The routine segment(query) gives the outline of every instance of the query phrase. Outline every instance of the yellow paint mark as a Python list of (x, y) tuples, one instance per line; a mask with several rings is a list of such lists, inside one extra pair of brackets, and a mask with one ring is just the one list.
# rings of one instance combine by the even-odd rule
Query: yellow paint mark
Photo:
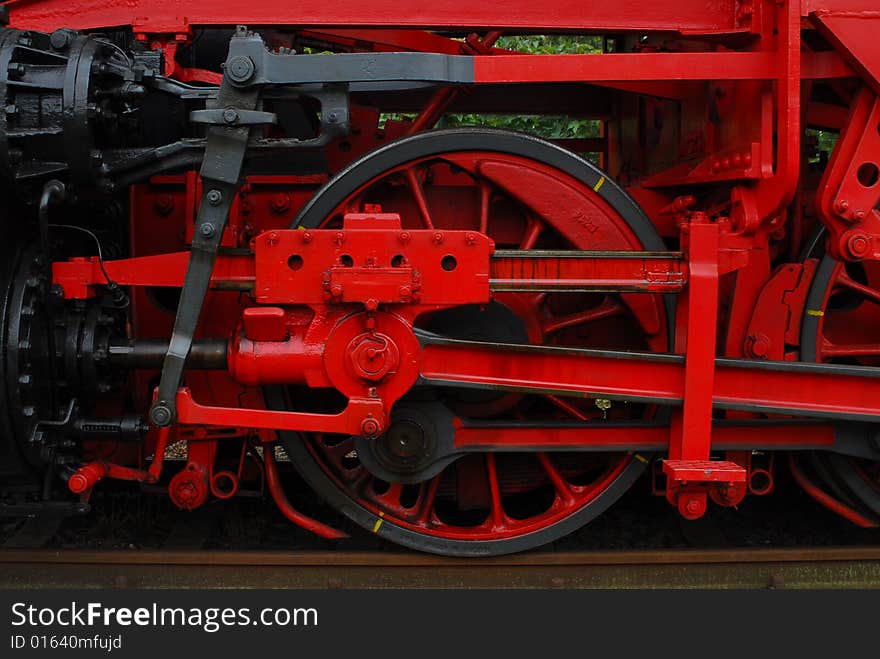
[(299, 230), (304, 231), (306, 230), (306, 227), (302, 225), (300, 225), (296, 228)]
[(593, 186), (593, 190), (597, 193), (604, 183), (606, 179), (604, 176), (601, 176), (597, 183)]
[(824, 311), (820, 310), (809, 309), (805, 312), (809, 315), (819, 317), (824, 316)]
[(646, 464), (650, 461), (649, 460), (643, 456), (639, 454), (634, 454), (634, 457), (639, 461)]
[(376, 522), (373, 528), (373, 533), (377, 533), (381, 526), (383, 522), (383, 519), (385, 514), (384, 512), (380, 512), (379, 514), (379, 518)]

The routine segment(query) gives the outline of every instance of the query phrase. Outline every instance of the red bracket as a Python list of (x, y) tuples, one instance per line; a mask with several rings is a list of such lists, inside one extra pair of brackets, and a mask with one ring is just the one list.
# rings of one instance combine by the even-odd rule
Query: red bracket
[(727, 461), (697, 460), (665, 460), (663, 464), (663, 471), (673, 481), (683, 483), (725, 483), (732, 484), (746, 482), (746, 470), (740, 465), (734, 462)]
[(686, 340), (683, 408), (680, 417), (673, 420), (668, 459), (664, 461), (663, 470), (668, 477), (667, 497), (685, 518), (696, 519), (706, 512), (709, 484), (731, 484), (745, 481), (746, 470), (733, 462), (710, 462), (713, 396), (714, 389), (719, 283), (720, 227), (701, 213), (694, 213), (690, 223), (682, 228), (683, 242), (687, 242), (690, 276), (677, 321), (679, 333), (684, 329)]
[(375, 436), (381, 433), (386, 423), (386, 417), (382, 400), (378, 398), (352, 398), (344, 410), (337, 414), (318, 414), (259, 409), (250, 409), (201, 405), (194, 400), (189, 389), (181, 387), (177, 396), (178, 423), (213, 426), (237, 426), (258, 429), (285, 430), (296, 430), (302, 432), (321, 432), (354, 435)]

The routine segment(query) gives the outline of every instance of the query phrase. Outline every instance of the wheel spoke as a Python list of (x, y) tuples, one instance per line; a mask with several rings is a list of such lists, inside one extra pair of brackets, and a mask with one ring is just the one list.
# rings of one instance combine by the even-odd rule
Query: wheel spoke
[(377, 494), (375, 500), (382, 505), (399, 513), (402, 509), (401, 498), (403, 490), (403, 485), (400, 483), (390, 483), (387, 491), (381, 494)]
[(536, 219), (530, 215), (528, 218), (527, 225), (519, 247), (522, 250), (527, 250), (533, 248), (544, 229), (544, 223)]
[(842, 286), (860, 294), (869, 300), (880, 305), (880, 292), (872, 288), (862, 284), (850, 278), (848, 274), (841, 272), (837, 279), (837, 283)]
[(865, 357), (872, 356), (880, 356), (880, 344), (876, 343), (856, 344), (839, 345), (834, 343), (823, 337), (821, 347), (821, 356), (825, 358), (844, 357), (854, 357), (861, 356)]
[(505, 525), (506, 516), (503, 509), (502, 504), (496, 459), (494, 453), (486, 453), (486, 462), (491, 500), (491, 518), (493, 527), (500, 528)]
[(405, 176), (409, 187), (414, 197), (424, 224), (426, 228), (433, 229), (434, 225), (427, 203), (421, 181), (414, 167), (408, 167), (405, 171)]
[(571, 416), (579, 420), (584, 421), (588, 420), (589, 416), (581, 410), (565, 399), (551, 394), (546, 394), (545, 398)]
[(431, 519), (434, 508), (434, 504), (442, 476), (442, 472), (429, 481), (423, 484), (419, 499), (417, 506), (416, 522), (422, 524), (427, 524)]
[(574, 499), (571, 489), (568, 483), (553, 463), (549, 456), (545, 453), (540, 453), (536, 456), (553, 484), (559, 498), (565, 504), (571, 503)]
[(485, 181), (481, 180), (479, 185), (480, 191), (480, 212), (479, 231), (483, 234), (488, 234), (489, 209), (492, 190), (491, 186)]
[(617, 299), (606, 298), (601, 304), (594, 308), (558, 317), (552, 318), (545, 323), (543, 327), (544, 334), (549, 334), (567, 328), (581, 325), (593, 322), (602, 319), (616, 316), (624, 313), (624, 305)]

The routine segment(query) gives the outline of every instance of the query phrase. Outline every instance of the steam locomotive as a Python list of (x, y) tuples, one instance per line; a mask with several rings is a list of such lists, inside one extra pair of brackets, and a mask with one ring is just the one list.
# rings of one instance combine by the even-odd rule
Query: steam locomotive
[[(492, 555), (529, 549), (562, 537), (598, 516), (641, 478), (688, 519), (771, 492), (781, 469), (823, 505), (864, 528), (880, 524), (880, 213), (880, 51), (873, 40), (880, 14), (864, 0), (684, 0), (637, 5), (561, 0), (473, 4), (448, 0), (403, 10), (393, 1), (198, 3), (186, 8), (152, 0), (13, 0), (2, 5), (0, 40), (0, 184), (3, 190), (0, 295), (0, 515), (87, 510), (92, 493), (111, 479), (131, 481), (189, 511), (215, 500), (266, 491), (288, 519), (328, 539), (345, 533), (299, 511), (286, 496), (277, 462), (288, 460), (318, 497), (368, 531), (407, 547), (448, 555)], [(487, 126), (500, 116), (569, 119), (594, 131), (537, 135)], [(522, 35), (567, 35), (594, 48), (535, 54), (516, 49)]]

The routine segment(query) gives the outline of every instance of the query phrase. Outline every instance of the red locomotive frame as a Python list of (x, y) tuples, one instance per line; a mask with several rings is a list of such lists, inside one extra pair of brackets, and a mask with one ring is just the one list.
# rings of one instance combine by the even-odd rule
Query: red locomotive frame
[[(78, 468), (68, 487), (85, 498), (104, 476), (156, 483), (167, 443), (184, 437), (189, 443), (188, 466), (171, 480), (171, 499), (187, 509), (229, 493), (222, 480), (242, 477), (214, 467), (219, 443), (254, 433), (268, 446), (280, 431), (378, 437), (390, 427), (392, 406), (416, 385), (497, 387), (512, 396), (538, 393), (565, 410), (576, 400), (621, 401), (672, 410), (669, 419), (646, 414), (641, 424), (496, 424), (452, 418), (453, 438), (442, 457), (482, 451), (493, 465), (496, 452), (611, 451), (661, 455), (666, 497), (688, 519), (702, 516), (709, 500), (728, 507), (772, 489), (772, 468), (752, 456), (753, 451), (836, 451), (847, 431), (872, 442), (871, 424), (880, 416), (879, 344), (875, 269), (880, 256), (880, 50), (871, 38), (880, 23), (880, 12), (865, 0), (682, 2), (636, 5), (560, 0), (477, 5), (445, 0), (404, 10), (395, 2), (302, 2), (287, 10), (265, 0), (193, 4), (182, 17), (166, 3), (17, 0), (7, 3), (11, 28), (44, 32), (123, 26), (140, 42), (165, 51), (165, 76), (184, 82), (219, 84), (224, 75), (174, 61), (200, 27), (242, 24), (259, 27), (272, 46), (295, 37), (348, 51), (440, 53), (466, 59), (474, 78), (466, 84), (439, 86), (410, 122), (390, 120), (377, 138), (369, 103), (352, 115), (359, 132), (326, 148), (330, 175), (391, 138), (422, 134), (472, 89), (502, 86), (521, 108), (533, 103), (521, 90), (549, 85), (543, 112), (567, 101), (552, 86), (589, 85), (583, 113), (603, 119), (603, 137), (575, 146), (599, 153), (602, 167), (578, 189), (561, 174), (495, 155), (451, 156), (446, 160), (506, 191), (527, 186), (531, 210), (571, 208), (575, 253), (535, 247), (541, 228), (517, 241), (488, 231), (488, 191), (474, 227), (461, 226), (455, 201), (438, 209), (423, 193), (425, 170), (400, 166), (415, 199), (397, 208), (391, 192), (377, 203), (339, 205), (337, 225), (288, 226), (328, 175), (248, 175), (236, 194), (197, 336), (229, 339), (226, 372), (192, 371), (176, 396), (176, 424), (149, 432), (147, 450), (134, 460), (96, 458)], [(132, 289), (134, 334), (167, 338), (173, 317), (152, 307), (147, 289), (183, 286), (203, 184), (191, 173), (158, 176), (130, 188), (131, 257), (106, 262), (84, 257), (55, 262), (52, 276), (67, 300), (89, 300), (109, 279)], [(501, 300), (511, 309), (529, 296), (567, 293), (618, 296), (646, 337), (642, 345), (601, 348), (445, 339), (418, 327), (418, 318), (457, 307)], [(502, 33), (618, 34), (629, 52), (526, 56), (492, 46)], [(291, 385), (340, 391), (348, 403), (332, 412), (280, 410), (264, 404), (261, 387)], [(672, 249), (656, 250), (602, 224), (624, 189)], [(793, 457), (794, 476), (818, 501), (862, 526), (876, 526), (879, 513), (817, 485)], [(807, 127), (841, 133), (820, 180), (804, 156)], [(293, 511), (281, 491), (274, 462), (266, 448), (266, 482), (287, 517), (329, 538), (339, 533)], [(816, 304), (814, 287), (822, 255), (806, 250), (812, 230), (820, 227), (834, 278)], [(828, 300), (842, 288), (863, 298), (851, 317), (832, 323)], [(155, 370), (133, 374), (139, 405), (150, 407)], [(497, 471), (486, 486), (497, 529), (503, 528)], [(599, 319), (621, 313), (612, 298), (591, 311)], [(562, 499), (570, 486), (541, 458)], [(394, 515), (372, 507), (375, 532)], [(819, 343), (811, 365), (802, 344), (809, 335)], [(182, 227), (187, 235), (154, 229), (164, 224)], [(579, 406), (571, 414), (581, 421), (594, 417)], [(820, 324), (817, 335), (808, 334), (803, 319)], [(490, 522), (479, 538), (493, 538)], [(469, 33), (463, 41), (443, 33)], [(857, 263), (859, 278), (845, 268)]]

